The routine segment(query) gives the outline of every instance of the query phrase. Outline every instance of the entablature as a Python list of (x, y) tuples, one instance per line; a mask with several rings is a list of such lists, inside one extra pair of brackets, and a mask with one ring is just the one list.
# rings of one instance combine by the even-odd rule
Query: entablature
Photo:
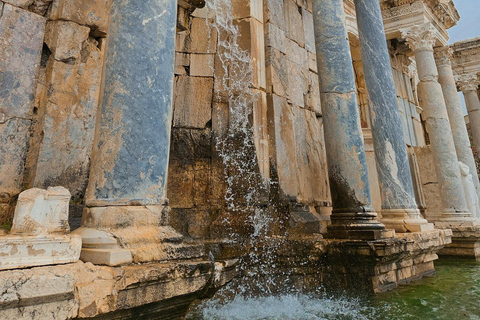
[(447, 45), (449, 37), (447, 30), (456, 24), (460, 17), (452, 0), (380, 0), (386, 35), (387, 39), (392, 39), (401, 38), (401, 34), (400, 30), (423, 24), (429, 22), (435, 27), (437, 41), (436, 46), (442, 46)]
[(469, 39), (457, 42), (450, 46), (453, 49), (452, 66), (454, 70), (458, 75), (467, 74), (480, 74), (480, 37), (476, 37), (478, 38)]

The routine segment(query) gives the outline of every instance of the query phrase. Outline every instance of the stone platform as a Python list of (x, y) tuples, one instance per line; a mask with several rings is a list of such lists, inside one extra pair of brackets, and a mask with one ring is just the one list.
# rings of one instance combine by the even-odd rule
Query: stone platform
[(346, 287), (361, 291), (367, 290), (376, 293), (393, 289), (402, 284), (417, 280), (424, 276), (435, 274), (434, 261), (438, 259), (437, 252), (451, 242), (452, 232), (448, 229), (438, 230), (396, 234), (394, 238), (385, 240), (369, 241), (335, 240), (327, 240), (325, 260), (322, 273), (323, 281), (327, 287), (340, 290)]
[(213, 291), (234, 277), (234, 262), (212, 262), (201, 260), (190, 260), (188, 261), (173, 261), (166, 263), (155, 263), (117, 267), (96, 266), (90, 263), (77, 262), (72, 264), (21, 269), (0, 272), (0, 320), (40, 319), (61, 319), (84, 318), (115, 319), (182, 319), (193, 300), (207, 297)]
[(453, 231), (452, 243), (447, 245), (447, 246), (438, 252), (439, 256), (452, 256), (475, 259), (480, 261), (480, 226), (453, 226), (449, 228)]
[(213, 242), (205, 244), (207, 251), (213, 252), (216, 257), (223, 259), (236, 256), (244, 255), (244, 270), (240, 272), (239, 277), (243, 276), (242, 283), (248, 282), (252, 270), (256, 268), (259, 261), (266, 261), (275, 267), (264, 266), (265, 274), (276, 283), (289, 289), (294, 288), (308, 292), (315, 292), (321, 287), (329, 292), (344, 291), (347, 287), (350, 293), (377, 293), (393, 289), (400, 285), (405, 284), (435, 273), (434, 261), (438, 259), (437, 252), (445, 246), (451, 243), (452, 234), (450, 229), (436, 230), (411, 233), (396, 234), (392, 239), (365, 241), (359, 240), (339, 240), (323, 239), (321, 235), (298, 236), (294, 238), (277, 238), (277, 245), (272, 245), (273, 239), (268, 240), (265, 244), (259, 244), (256, 252), (267, 252), (267, 257), (260, 256), (258, 260), (249, 261), (249, 256), (245, 256), (246, 247), (237, 247), (233, 244)]

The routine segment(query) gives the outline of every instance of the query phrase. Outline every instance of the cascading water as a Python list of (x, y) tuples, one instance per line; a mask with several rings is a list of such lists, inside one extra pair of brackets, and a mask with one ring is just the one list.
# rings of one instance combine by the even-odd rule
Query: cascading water
[[(273, 221), (271, 213), (272, 207), (267, 200), (261, 201), (262, 193), (269, 188), (270, 181), (261, 177), (259, 172), (255, 149), (254, 136), (256, 128), (252, 125), (252, 114), (255, 101), (259, 98), (250, 87), (253, 81), (252, 61), (248, 52), (240, 48), (238, 27), (234, 23), (232, 15), (232, 5), (231, 0), (209, 0), (206, 2), (207, 18), (213, 11), (215, 20), (205, 19), (210, 30), (216, 30), (217, 38), (217, 57), (223, 72), (215, 72), (223, 75), (215, 80), (220, 83), (216, 87), (215, 97), (228, 103), (228, 123), (226, 131), (223, 135), (217, 136), (216, 149), (223, 163), (227, 187), (225, 197), (227, 210), (223, 222), (224, 227), (229, 231), (228, 238), (242, 246), (251, 248), (250, 254), (239, 264), (239, 273), (255, 278), (262, 278), (263, 284), (257, 282), (240, 285), (232, 285), (227, 290), (245, 294), (255, 287), (257, 293), (269, 293), (272, 287), (277, 287), (268, 276), (267, 269), (273, 265), (273, 253), (279, 242), (269, 236), (271, 226)], [(241, 224), (248, 226), (250, 236), (240, 235), (232, 226), (232, 221), (242, 219)], [(261, 253), (258, 247), (261, 240), (262, 248)], [(249, 262), (245, 263), (246, 258)]]
[[(223, 164), (226, 183), (226, 211), (223, 215), (222, 227), (225, 231), (227, 240), (249, 250), (249, 254), (241, 258), (237, 272), (239, 277), (217, 293), (213, 299), (203, 302), (192, 309), (186, 319), (418, 319), (417, 315), (428, 308), (425, 319), (448, 319), (442, 316), (446, 311), (445, 307), (437, 306), (438, 295), (435, 288), (418, 297), (414, 291), (406, 289), (393, 294), (376, 297), (330, 296), (319, 289), (311, 293), (305, 293), (301, 287), (291, 285), (289, 272), (277, 269), (277, 252), (285, 243), (285, 231), (276, 234), (285, 220), (279, 219), (275, 201), (265, 200), (265, 191), (275, 186), (273, 182), (263, 178), (259, 172), (254, 140), (255, 132), (261, 128), (254, 128), (252, 114), (254, 103), (259, 97), (255, 95), (251, 87), (253, 78), (252, 61), (247, 51), (241, 49), (239, 45), (239, 31), (234, 23), (231, 0), (206, 0), (207, 17), (206, 24), (217, 33), (217, 58), (220, 63), (214, 65), (223, 72), (216, 71), (215, 99), (228, 104), (228, 124), (224, 133), (217, 134), (216, 149)], [(473, 276), (465, 281), (472, 284), (480, 279), (480, 267), (472, 265), (469, 271)], [(240, 224), (246, 225), (249, 231), (247, 237), (237, 227), (240, 218)], [(422, 286), (436, 288), (439, 282), (431, 281)], [(480, 296), (478, 290), (472, 296), (476, 302)], [(416, 308), (417, 314), (407, 312)], [(480, 319), (480, 317), (471, 317), (467, 319)], [(450, 305), (451, 310), (456, 310), (454, 306)]]

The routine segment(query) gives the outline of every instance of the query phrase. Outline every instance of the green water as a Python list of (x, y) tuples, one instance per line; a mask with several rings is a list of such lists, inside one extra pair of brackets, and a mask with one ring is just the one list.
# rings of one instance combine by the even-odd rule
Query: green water
[(435, 264), (437, 272), (435, 276), (429, 277), (410, 285), (400, 287), (396, 290), (375, 296), (370, 301), (372, 307), (377, 310), (378, 314), (376, 319), (480, 319), (480, 263), (468, 260), (449, 260), (441, 259)]
[(190, 313), (187, 319), (244, 320), (284, 320), (291, 319), (314, 320), (318, 319), (347, 320), (365, 319), (370, 320), (396, 319), (407, 320), (422, 319), (420, 320), (437, 319), (441, 320), (480, 319), (480, 263), (469, 260), (450, 260), (442, 259), (436, 263), (437, 274), (389, 292), (369, 297), (351, 297), (347, 296), (335, 297), (324, 295), (318, 296), (288, 293), (284, 295), (252, 298), (245, 298), (240, 295), (229, 301), (210, 300), (199, 305)]

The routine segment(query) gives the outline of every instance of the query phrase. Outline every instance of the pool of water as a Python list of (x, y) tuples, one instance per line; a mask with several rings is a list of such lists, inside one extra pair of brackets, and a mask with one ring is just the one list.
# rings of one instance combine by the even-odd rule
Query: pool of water
[(187, 318), (192, 320), (223, 319), (235, 320), (258, 319), (349, 319), (440, 319), (456, 320), (461, 319), (480, 319), (480, 263), (468, 260), (450, 260), (442, 259), (436, 263), (436, 275), (386, 293), (368, 297), (353, 297), (345, 295), (333, 297), (326, 294), (309, 295), (301, 294), (289, 294), (251, 298), (246, 298), (238, 295), (233, 299), (221, 302), (217, 300), (206, 301), (195, 307)]

